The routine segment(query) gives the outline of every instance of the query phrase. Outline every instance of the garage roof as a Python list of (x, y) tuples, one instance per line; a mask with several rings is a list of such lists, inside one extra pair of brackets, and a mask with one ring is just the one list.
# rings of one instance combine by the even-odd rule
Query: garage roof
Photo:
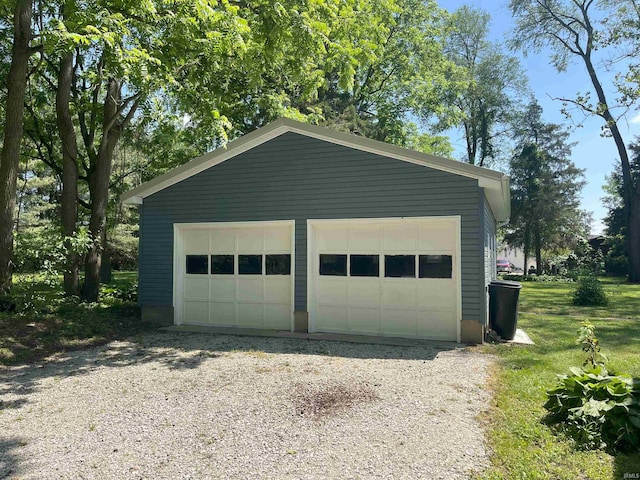
[(291, 132), (359, 150), (400, 160), (471, 178), (477, 179), (480, 187), (484, 188), (488, 201), (497, 220), (506, 222), (510, 215), (510, 202), (509, 177), (496, 171), (445, 158), (423, 153), (355, 135), (336, 131), (328, 128), (308, 124), (285, 118), (281, 118), (265, 126), (245, 135), (231, 142), (224, 147), (205, 154), (190, 161), (123, 194), (121, 198), (125, 204), (142, 204), (144, 198), (223, 162), (285, 133)]

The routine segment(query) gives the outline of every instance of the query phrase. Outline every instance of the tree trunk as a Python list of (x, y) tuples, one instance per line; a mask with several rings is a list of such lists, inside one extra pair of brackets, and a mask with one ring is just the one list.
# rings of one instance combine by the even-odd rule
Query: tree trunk
[(109, 188), (109, 182), (114, 151), (120, 137), (122, 126), (118, 120), (121, 91), (120, 83), (115, 79), (109, 79), (103, 110), (103, 125), (102, 136), (94, 167), (89, 173), (89, 188), (91, 199), (91, 212), (89, 224), (89, 232), (93, 242), (86, 256), (85, 265), (85, 277), (82, 292), (82, 299), (91, 302), (97, 302), (99, 298), (100, 274), (102, 259), (103, 243), (105, 235)]
[(528, 224), (526, 224), (525, 227), (523, 246), (524, 254), (524, 266), (523, 270), (525, 275), (528, 275), (528, 265), (530, 246), (530, 232)]
[[(69, 52), (60, 60), (60, 69), (58, 77), (58, 88), (56, 96), (56, 112), (58, 131), (62, 146), (63, 167), (62, 180), (61, 211), (61, 219), (64, 237), (73, 237), (76, 233), (76, 228), (78, 212), (78, 185), (77, 148), (76, 134), (69, 107), (70, 102), (73, 71), (73, 52)], [(65, 240), (66, 256), (64, 271), (64, 291), (66, 296), (78, 295), (79, 291), (78, 277), (79, 263), (78, 255), (73, 249), (70, 241)]]
[(629, 272), (628, 281), (634, 283), (640, 283), (640, 192), (636, 192), (632, 199), (629, 218), (629, 228), (627, 236), (627, 247), (629, 258)]
[[(634, 182), (626, 146), (616, 120), (610, 111), (605, 93), (591, 59), (591, 55), (588, 51), (582, 57), (597, 95), (600, 108), (598, 115), (605, 120), (613, 138), (619, 154), (622, 168), (622, 180), (624, 204), (628, 213), (627, 218), (627, 235), (629, 262), (629, 282), (640, 283), (640, 248), (637, 244), (640, 240), (640, 213), (638, 213), (637, 199), (640, 194), (640, 188)], [(593, 33), (589, 29), (590, 39)]]
[(17, 0), (14, 12), (14, 38), (11, 56), (11, 64), (6, 81), (7, 91), (5, 126), (2, 153), (0, 159), (0, 294), (8, 292), (11, 288), (13, 268), (13, 233), (16, 202), (16, 187), (21, 145), (23, 133), (24, 103), (29, 59), (31, 54), (30, 43), (31, 38), (32, 0)]
[(537, 226), (534, 235), (534, 242), (536, 262), (537, 263), (536, 268), (536, 274), (541, 276), (542, 272), (542, 266), (541, 243), (539, 229)]

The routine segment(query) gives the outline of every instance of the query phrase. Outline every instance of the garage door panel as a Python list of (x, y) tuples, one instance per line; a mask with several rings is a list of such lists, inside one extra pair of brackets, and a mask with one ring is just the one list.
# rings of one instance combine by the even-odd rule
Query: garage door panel
[(209, 284), (210, 291), (209, 294), (209, 299), (213, 301), (230, 303), (234, 303), (236, 296), (236, 280), (233, 278), (211, 278)]
[(348, 302), (350, 306), (375, 306), (377, 309), (380, 299), (380, 285), (378, 279), (358, 279), (349, 281), (348, 298)]
[(194, 301), (184, 300), (185, 315), (189, 318), (189, 323), (193, 324), (202, 325), (207, 325), (209, 322), (209, 308), (208, 301)]
[(329, 279), (320, 277), (316, 285), (316, 300), (319, 305), (325, 304), (338, 305), (347, 305), (347, 278), (331, 278)]
[(263, 234), (261, 229), (247, 228), (249, 229), (238, 229), (236, 233), (237, 237), (237, 251), (244, 253), (257, 253), (263, 251)]
[(355, 307), (349, 307), (349, 316), (348, 321), (349, 329), (351, 332), (375, 335), (380, 335), (380, 310), (377, 308)]
[(193, 300), (208, 301), (209, 291), (209, 280), (207, 276), (201, 275), (194, 276), (190, 275), (187, 275), (184, 282), (184, 298), (187, 300)]
[(291, 280), (289, 276), (278, 277), (272, 276), (274, 277), (269, 277), (265, 280), (264, 291), (264, 300), (265, 304), (275, 303), (284, 304), (290, 304), (291, 300)]
[(319, 252), (339, 252), (346, 251), (348, 247), (348, 227), (327, 227), (321, 229), (322, 234), (317, 237), (318, 238), (316, 247)]
[(455, 304), (456, 296), (455, 285), (450, 281), (445, 281), (437, 279), (420, 279), (418, 286), (418, 307), (423, 308), (446, 308), (450, 309), (451, 305)]
[(261, 328), (263, 321), (263, 308), (262, 304), (256, 303), (237, 303), (237, 325), (241, 327), (256, 328)]
[(413, 251), (416, 249), (417, 239), (417, 227), (414, 225), (395, 225), (393, 226), (385, 226), (383, 236), (383, 249), (388, 252), (405, 251)]
[(417, 300), (415, 280), (405, 279), (395, 279), (393, 280), (383, 282), (383, 286), (382, 303), (383, 307), (391, 307), (414, 308), (417, 306)]
[[(458, 219), (441, 217), (414, 219), (363, 219), (327, 221), (312, 221), (314, 237), (309, 240), (314, 249), (308, 261), (312, 279), (310, 286), (310, 311), (311, 327), (316, 331), (337, 332), (453, 340), (458, 338), (459, 284), (457, 265), (459, 254)], [(324, 270), (322, 276), (317, 266), (323, 253), (344, 256), (351, 267), (347, 272), (336, 270), (341, 276), (329, 276), (330, 270)], [(411, 256), (415, 262), (415, 272), (398, 265), (384, 256)], [(379, 255), (379, 269), (362, 267), (363, 255)], [(392, 270), (385, 272), (387, 266)]]
[(183, 239), (185, 247), (186, 254), (193, 253), (197, 254), (202, 253), (206, 254), (209, 250), (209, 231), (205, 229), (191, 229), (183, 232)]
[(264, 304), (264, 313), (263, 328), (280, 329), (289, 329), (290, 325), (291, 308), (289, 304)]
[[(293, 276), (286, 271), (286, 261), (294, 259), (292, 237), (294, 226), (293, 222), (246, 222), (242, 223), (219, 223), (177, 226), (178, 252), (176, 271), (180, 276), (177, 280), (176, 294), (180, 297), (175, 301), (181, 305), (176, 311), (176, 321), (184, 324), (262, 328), (290, 329), (292, 324), (292, 310)], [(247, 255), (258, 255), (263, 264), (242, 263), (242, 275), (239, 268), (240, 258), (247, 261)], [(269, 255), (288, 255), (290, 258), (270, 258), (269, 268), (265, 269), (265, 263)], [(187, 255), (203, 256), (207, 261), (200, 258), (187, 257)], [(185, 264), (191, 273), (186, 273)]]
[(237, 301), (262, 302), (263, 300), (263, 281), (262, 277), (258, 278), (248, 278), (238, 277), (237, 282)]
[(435, 224), (436, 225), (420, 226), (418, 230), (418, 243), (417, 247), (419, 251), (428, 252), (451, 253), (454, 247), (450, 239), (455, 238), (455, 231), (451, 225)]
[(348, 312), (347, 307), (318, 305), (316, 313), (317, 313), (317, 320), (319, 325), (322, 325), (323, 331), (342, 332), (348, 332)]
[(211, 252), (216, 253), (223, 253), (234, 252), (236, 249), (236, 232), (232, 229), (214, 229), (210, 231), (210, 244)]
[(419, 336), (427, 337), (440, 340), (450, 340), (457, 336), (457, 332), (455, 320), (455, 313), (451, 310), (432, 310), (428, 311), (418, 311), (417, 331)]
[(400, 336), (415, 337), (417, 333), (416, 322), (417, 324), (417, 313), (415, 310), (395, 309), (383, 309), (381, 311), (381, 316), (380, 325), (381, 333), (387, 335)]
[(267, 229), (263, 231), (264, 239), (264, 249), (267, 251), (276, 251), (291, 252), (291, 231), (280, 229)]
[(381, 227), (358, 226), (350, 228), (348, 235), (348, 247), (350, 251), (355, 251), (359, 250), (361, 253), (372, 252), (377, 252), (380, 250), (382, 241), (382, 231)]
[(235, 323), (235, 304), (232, 302), (210, 302), (210, 323), (215, 325), (224, 326), (233, 326)]

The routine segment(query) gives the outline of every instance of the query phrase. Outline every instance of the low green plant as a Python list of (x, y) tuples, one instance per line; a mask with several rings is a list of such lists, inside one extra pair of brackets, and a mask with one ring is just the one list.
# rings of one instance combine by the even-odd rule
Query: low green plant
[(576, 289), (573, 293), (572, 303), (577, 306), (604, 306), (608, 305), (609, 301), (606, 293), (601, 282), (594, 276), (589, 275), (580, 278)]
[(640, 379), (624, 374), (616, 374), (607, 370), (604, 363), (607, 359), (600, 351), (600, 345), (595, 333), (595, 327), (588, 322), (583, 322), (578, 332), (578, 342), (587, 356), (582, 368), (572, 367), (569, 375), (560, 375), (558, 385), (547, 392), (547, 401), (544, 405), (548, 412), (547, 420), (569, 436), (581, 447), (587, 449), (602, 449), (612, 452), (629, 452), (640, 451)]

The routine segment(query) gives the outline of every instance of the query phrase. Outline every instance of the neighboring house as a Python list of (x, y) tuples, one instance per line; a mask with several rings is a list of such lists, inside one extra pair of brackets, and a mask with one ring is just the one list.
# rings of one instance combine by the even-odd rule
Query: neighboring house
[(495, 275), (495, 222), (508, 219), (510, 212), (509, 177), (494, 171), (291, 120), (281, 119), (200, 157), (124, 194), (123, 202), (140, 206), (139, 299), (144, 320), (173, 324), (391, 336), (481, 343), (486, 322), (487, 284)]
[(529, 256), (527, 263), (527, 267), (525, 269), (524, 260), (524, 253), (522, 249), (516, 248), (512, 248), (508, 246), (502, 246), (498, 251), (497, 258), (502, 259), (506, 259), (510, 261), (516, 267), (523, 270), (526, 273), (531, 266), (536, 267), (536, 262), (535, 257)]

